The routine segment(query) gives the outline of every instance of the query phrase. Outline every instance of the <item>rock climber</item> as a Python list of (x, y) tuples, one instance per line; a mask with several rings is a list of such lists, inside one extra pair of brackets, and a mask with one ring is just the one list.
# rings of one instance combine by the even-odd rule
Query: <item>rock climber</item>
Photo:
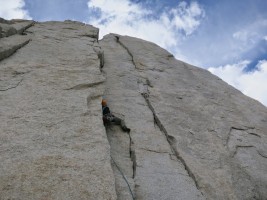
[(124, 120), (117, 117), (113, 115), (110, 111), (109, 107), (107, 106), (107, 102), (104, 98), (102, 101), (102, 105), (103, 121), (105, 126), (111, 123), (113, 123), (117, 125), (120, 125), (122, 129), (124, 132), (128, 132), (129, 134), (130, 130), (128, 127), (126, 127)]

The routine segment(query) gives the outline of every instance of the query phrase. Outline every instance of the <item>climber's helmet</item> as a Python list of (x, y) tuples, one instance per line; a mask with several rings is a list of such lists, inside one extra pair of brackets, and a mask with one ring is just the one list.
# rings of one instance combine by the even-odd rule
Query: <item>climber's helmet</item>
[(102, 101), (102, 106), (107, 106), (107, 102), (104, 98)]

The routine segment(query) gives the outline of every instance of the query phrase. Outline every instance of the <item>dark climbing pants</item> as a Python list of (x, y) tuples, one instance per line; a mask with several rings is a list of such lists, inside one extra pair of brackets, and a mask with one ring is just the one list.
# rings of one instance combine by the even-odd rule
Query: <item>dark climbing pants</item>
[(114, 116), (114, 117), (111, 122), (116, 123), (114, 124), (119, 125), (123, 128), (124, 127), (126, 127), (125, 124), (124, 120), (123, 120), (119, 118)]

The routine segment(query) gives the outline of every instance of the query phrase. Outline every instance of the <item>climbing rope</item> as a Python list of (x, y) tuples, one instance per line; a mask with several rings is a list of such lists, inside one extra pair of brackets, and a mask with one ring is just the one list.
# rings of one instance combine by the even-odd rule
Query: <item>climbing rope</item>
[(122, 176), (125, 181), (126, 182), (130, 192), (133, 200), (135, 200), (135, 198), (132, 191), (130, 186), (126, 178), (121, 170), (111, 155), (110, 155), (112, 160), (114, 163), (117, 169), (118, 169)]

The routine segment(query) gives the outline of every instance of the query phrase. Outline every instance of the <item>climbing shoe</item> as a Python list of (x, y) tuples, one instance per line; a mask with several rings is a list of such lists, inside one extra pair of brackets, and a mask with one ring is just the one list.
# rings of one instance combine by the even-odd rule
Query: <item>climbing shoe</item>
[(128, 132), (129, 134), (130, 130), (130, 129), (125, 126), (123, 126), (122, 129), (124, 132)]

